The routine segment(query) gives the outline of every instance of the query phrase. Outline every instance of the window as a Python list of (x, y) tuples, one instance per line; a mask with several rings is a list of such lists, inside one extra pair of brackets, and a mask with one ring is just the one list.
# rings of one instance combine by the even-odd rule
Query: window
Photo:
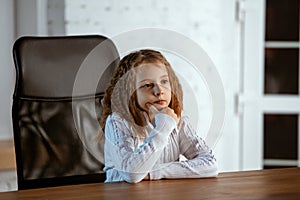
[[(264, 93), (266, 96), (273, 95), (272, 97), (287, 98), (293, 96), (299, 97), (299, 49), (300, 45), (299, 40), (299, 0), (266, 0), (265, 46), (264, 79)], [(264, 168), (297, 166), (299, 143), (299, 127), (299, 111), (288, 111), (281, 110), (276, 112), (276, 107), (272, 113), (264, 112), (263, 122), (264, 140)]]

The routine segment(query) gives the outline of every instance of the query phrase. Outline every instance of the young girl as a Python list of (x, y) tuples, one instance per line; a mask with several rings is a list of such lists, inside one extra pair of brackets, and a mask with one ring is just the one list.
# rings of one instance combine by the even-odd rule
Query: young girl
[[(197, 134), (190, 124), (189, 120), (186, 116), (182, 116), (182, 89), (178, 79), (168, 62), (160, 52), (153, 50), (146, 49), (137, 51), (129, 54), (122, 59), (115, 71), (110, 84), (106, 91), (103, 101), (103, 110), (102, 117), (100, 122), (105, 134), (105, 143), (104, 152), (105, 162), (106, 182), (112, 182), (123, 181), (135, 183), (145, 180), (188, 178), (214, 177), (218, 175), (216, 161), (211, 151), (205, 143)], [(188, 159), (184, 160), (179, 160), (181, 154)]]

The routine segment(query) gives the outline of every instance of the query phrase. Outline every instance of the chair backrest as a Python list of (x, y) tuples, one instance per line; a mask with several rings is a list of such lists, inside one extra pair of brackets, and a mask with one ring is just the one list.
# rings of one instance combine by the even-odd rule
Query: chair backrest
[(88, 36), (22, 37), (16, 40), (13, 49), (13, 54), (16, 71), (16, 81), (13, 99), (12, 113), (17, 171), (18, 189), (34, 188), (83, 183), (100, 182), (105, 181), (105, 174), (102, 170), (103, 164), (99, 158), (88, 149), (83, 141), (88, 137), (95, 141), (99, 149), (103, 148), (101, 142), (97, 143), (96, 138), (99, 128), (99, 124), (97, 120), (101, 111), (101, 100), (114, 69), (119, 61), (119, 54), (113, 42), (104, 36), (92, 35)]

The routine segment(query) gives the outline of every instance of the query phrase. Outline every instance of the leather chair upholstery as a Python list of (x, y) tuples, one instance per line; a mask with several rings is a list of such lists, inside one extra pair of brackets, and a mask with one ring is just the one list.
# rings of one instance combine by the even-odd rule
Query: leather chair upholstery
[(16, 72), (16, 81), (13, 99), (12, 115), (17, 168), (18, 188), (22, 189), (104, 181), (106, 174), (102, 171), (103, 161), (96, 156), (101, 156), (92, 153), (86, 145), (87, 137), (94, 141), (100, 153), (103, 149), (101, 142), (96, 137), (99, 131), (99, 125), (97, 119), (101, 111), (101, 100), (112, 73), (119, 61), (119, 54), (113, 42), (104, 36), (92, 35), (88, 36), (22, 37), (16, 40), (13, 49), (13, 55)]

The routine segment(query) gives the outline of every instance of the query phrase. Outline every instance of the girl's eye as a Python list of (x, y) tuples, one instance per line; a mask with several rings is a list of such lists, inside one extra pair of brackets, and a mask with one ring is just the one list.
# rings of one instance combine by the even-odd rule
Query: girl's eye
[(145, 84), (141, 87), (144, 88), (150, 88), (154, 85), (150, 83), (146, 84)]
[(170, 82), (166, 79), (165, 79), (161, 81), (162, 84), (166, 84)]

